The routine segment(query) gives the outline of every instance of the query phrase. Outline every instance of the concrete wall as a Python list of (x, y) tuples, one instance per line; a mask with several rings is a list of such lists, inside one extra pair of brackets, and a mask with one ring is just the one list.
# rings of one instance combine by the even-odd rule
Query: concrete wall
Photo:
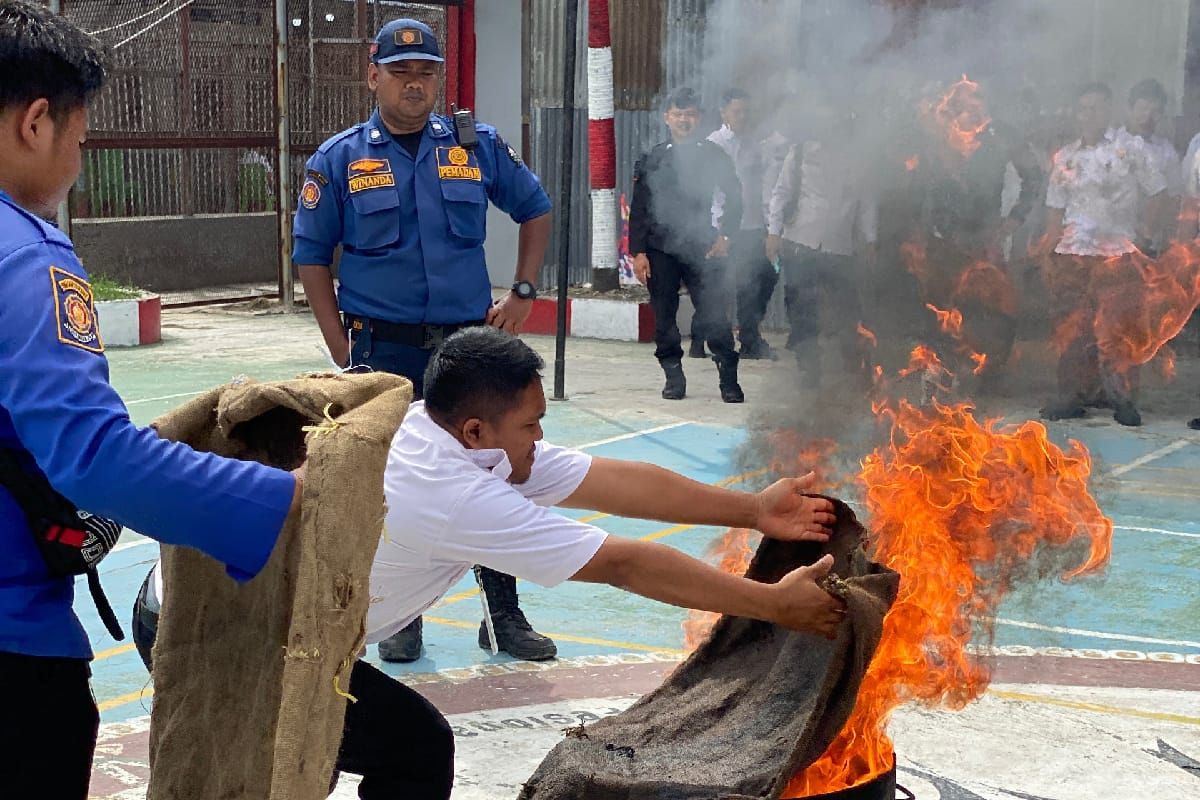
[(81, 261), (90, 273), (103, 275), (155, 292), (185, 290), (234, 283), (274, 281), (277, 273), (276, 217), (274, 213), (233, 215), (200, 215), (184, 217), (157, 217), (73, 220), (70, 232)]
[[(477, 40), (476, 63), (476, 107), (474, 111), (478, 120), (495, 126), (507, 142), (519, 151), (521, 139), (521, 71), (522, 19), (521, 0), (489, 0), (475, 4), (475, 21)], [(493, 285), (507, 287), (513, 282), (517, 251), (518, 227), (506, 214), (492, 206), (488, 213), (485, 249), (489, 274)]]

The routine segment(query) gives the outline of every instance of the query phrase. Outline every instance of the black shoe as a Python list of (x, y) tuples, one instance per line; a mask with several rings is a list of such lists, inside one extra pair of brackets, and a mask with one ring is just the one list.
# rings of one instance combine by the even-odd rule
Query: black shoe
[(703, 339), (697, 338), (692, 338), (690, 344), (688, 352), (688, 357), (693, 358), (705, 358), (707, 355)]
[(1188, 428), (1195, 430), (1200, 430), (1200, 417), (1198, 417), (1193, 419), (1188, 422)]
[(761, 338), (751, 343), (742, 345), (740, 351), (740, 358), (755, 360), (777, 360), (777, 355), (766, 340)]
[(419, 617), (410, 624), (392, 636), (379, 642), (378, 646), (380, 658), (385, 662), (398, 663), (411, 663), (421, 658), (423, 646), (422, 625), (422, 618)]
[(1083, 405), (1077, 401), (1066, 401), (1068, 402), (1056, 403), (1040, 409), (1040, 415), (1043, 419), (1054, 421), (1069, 419), (1079, 419), (1087, 416), (1087, 412)]
[(738, 358), (737, 353), (725, 359), (713, 358), (717, 366), (719, 375), (719, 387), (722, 401), (728, 403), (741, 403), (745, 401), (744, 393), (738, 382), (737, 372)]
[[(492, 613), (491, 617), (498, 647), (502, 651), (518, 659), (529, 661), (542, 661), (556, 658), (557, 649), (553, 640), (534, 631), (521, 610), (518, 608)], [(478, 639), (478, 643), (481, 648), (490, 652), (491, 648), (486, 622), (481, 622)]]
[(686, 380), (680, 360), (660, 362), (667, 379), (661, 394), (663, 399), (672, 400), (682, 400), (686, 395)]
[(1124, 426), (1133, 427), (1141, 426), (1142, 422), (1140, 414), (1134, 405), (1131, 401), (1125, 400), (1114, 403), (1114, 411), (1113, 418), (1120, 424)]

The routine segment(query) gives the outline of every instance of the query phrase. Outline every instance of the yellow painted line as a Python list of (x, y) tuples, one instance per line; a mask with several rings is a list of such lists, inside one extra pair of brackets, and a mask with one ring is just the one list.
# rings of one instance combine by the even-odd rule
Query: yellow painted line
[[(577, 643), (648, 652), (665, 652), (675, 654), (686, 654), (686, 651), (680, 649), (648, 645), (637, 643), (578, 636), (555, 632), (543, 631), (543, 635), (555, 640), (567, 641)], [(424, 620), (437, 624), (466, 629), (477, 630), (480, 624), (476, 623), (425, 615)]]
[(1173, 722), (1190, 725), (1200, 726), (1200, 718), (1165, 712), (1146, 711), (1056, 698), (1046, 696), (1001, 690), (989, 689), (987, 694), (1006, 699), (1037, 703), (1079, 710), (1161, 721)]
[(136, 649), (135, 644), (129, 643), (101, 651), (94, 655), (94, 661), (98, 661), (117, 656)]
[(442, 607), (475, 597), (479, 594), (480, 588), (477, 587), (448, 596), (435, 605), (434, 608), (438, 608)]
[(144, 689), (129, 693), (98, 703), (97, 706), (101, 712), (144, 699), (147, 699), (153, 696), (154, 690), (152, 686), (149, 686)]
[(697, 525), (686, 524), (684, 525), (678, 525), (660, 530), (639, 538), (643, 541), (654, 541), (674, 534), (692, 529)]
[(602, 512), (598, 512), (596, 513), (579, 518), (577, 521), (586, 524), (601, 519), (609, 517), (612, 515)]

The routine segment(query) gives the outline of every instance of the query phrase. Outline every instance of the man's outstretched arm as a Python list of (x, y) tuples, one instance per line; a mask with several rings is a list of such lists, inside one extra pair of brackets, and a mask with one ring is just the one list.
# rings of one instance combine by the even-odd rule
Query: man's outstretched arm
[(759, 493), (738, 492), (701, 483), (654, 465), (638, 462), (594, 458), (587, 475), (578, 488), (560, 505), (599, 511), (615, 515), (685, 524), (696, 524), (756, 529), (773, 538), (789, 540), (826, 540), (834, 520), (832, 504), (826, 499), (806, 496), (812, 485), (812, 476), (782, 479)]
[(571, 580), (608, 584), (651, 599), (677, 606), (767, 621), (792, 629), (834, 638), (845, 613), (845, 603), (820, 588), (817, 581), (829, 572), (833, 558), (827, 555), (814, 565), (794, 570), (775, 584), (765, 584), (724, 572), (668, 546), (609, 535), (589, 562), (573, 576)]

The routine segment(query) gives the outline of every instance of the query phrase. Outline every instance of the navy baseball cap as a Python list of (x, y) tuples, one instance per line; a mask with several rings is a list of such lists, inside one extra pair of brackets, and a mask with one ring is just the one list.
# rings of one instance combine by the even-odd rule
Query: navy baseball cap
[(386, 23), (380, 30), (371, 49), (371, 60), (378, 65), (404, 60), (421, 60), (444, 62), (436, 36), (429, 26), (415, 19), (405, 18)]

